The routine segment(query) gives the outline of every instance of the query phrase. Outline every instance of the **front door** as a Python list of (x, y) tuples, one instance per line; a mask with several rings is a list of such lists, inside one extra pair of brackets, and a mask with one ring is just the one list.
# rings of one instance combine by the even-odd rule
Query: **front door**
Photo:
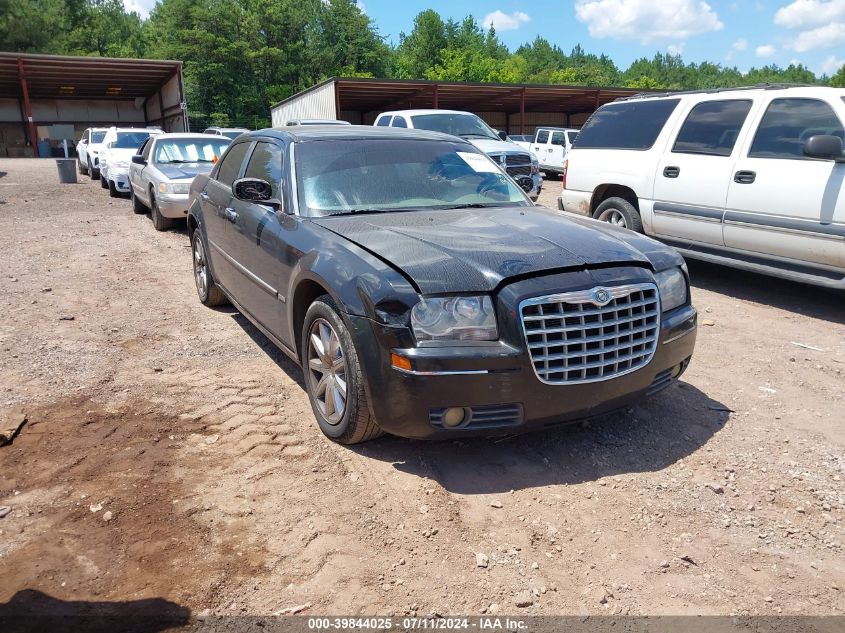
[(656, 236), (689, 244), (696, 243), (723, 245), (722, 224), (729, 184), (736, 160), (735, 151), (753, 103), (750, 99), (734, 100), (712, 100), (700, 102), (692, 107), (678, 132), (671, 150), (662, 155), (655, 173), (651, 232)]
[(237, 286), (240, 280), (231, 246), (231, 226), (234, 215), (232, 185), (242, 172), (247, 154), (254, 144), (250, 139), (230, 146), (213, 172), (200, 196), (206, 228), (208, 247), (208, 254), (215, 279), (231, 294), (237, 299)]
[(803, 142), (813, 135), (833, 135), (845, 138), (842, 121), (845, 114), (845, 104), (836, 101), (836, 111), (831, 103), (820, 99), (802, 98), (776, 98), (769, 103), (746, 154), (736, 164), (728, 195), (724, 234), (726, 246), (821, 266), (845, 268), (845, 164), (805, 157), (803, 153)]
[[(232, 203), (236, 215), (230, 226), (233, 255), (237, 261), (241, 279), (234, 291), (236, 299), (258, 321), (278, 338), (283, 338), (282, 324), (290, 267), (285, 258), (286, 250), (286, 234), (295, 228), (295, 219), (285, 213), (257, 203), (235, 199)], [(283, 149), (273, 141), (258, 141), (249, 159), (243, 178), (260, 178), (273, 186), (273, 198), (282, 199)]]

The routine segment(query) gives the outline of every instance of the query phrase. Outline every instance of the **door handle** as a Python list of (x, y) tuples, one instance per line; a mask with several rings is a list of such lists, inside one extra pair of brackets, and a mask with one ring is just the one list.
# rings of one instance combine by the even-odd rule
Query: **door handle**
[(237, 212), (232, 208), (225, 208), (224, 214), (227, 220), (233, 223), (235, 223), (238, 217)]
[(742, 170), (736, 172), (734, 176), (734, 182), (741, 184), (750, 184), (754, 182), (756, 178), (756, 172), (752, 171)]
[(677, 178), (680, 173), (680, 168), (676, 166), (666, 166), (663, 171), (663, 176), (669, 178)]
[(209, 195), (204, 191), (200, 193), (200, 197), (203, 198), (201, 199), (206, 201), (209, 199)]

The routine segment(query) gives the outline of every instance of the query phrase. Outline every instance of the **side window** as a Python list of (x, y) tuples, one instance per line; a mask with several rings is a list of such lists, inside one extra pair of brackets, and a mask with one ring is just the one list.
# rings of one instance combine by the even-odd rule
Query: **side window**
[(535, 143), (540, 144), (544, 144), (548, 142), (549, 136), (549, 130), (539, 130), (536, 135)]
[(392, 127), (403, 128), (407, 128), (407, 124), (403, 116), (393, 116)]
[(139, 151), (139, 153), (143, 156), (145, 160), (149, 160), (149, 158), (154, 141), (152, 138), (148, 138), (142, 145)]
[(382, 116), (377, 120), (376, 125), (379, 126), (389, 126), (390, 124), (391, 116)]
[(565, 136), (565, 132), (553, 132), (551, 138), (551, 144), (558, 146), (565, 146), (566, 144)]
[(579, 133), (575, 146), (578, 149), (609, 149), (648, 150), (653, 146), (669, 118), (679, 103), (680, 99), (653, 99), (645, 98), (641, 100), (616, 102), (603, 106), (593, 113)]
[(568, 135), (569, 144), (572, 145), (574, 144), (578, 136), (578, 133), (574, 132), (569, 132)]
[(752, 104), (751, 100), (719, 100), (699, 103), (691, 111), (681, 128), (672, 151), (676, 153), (687, 153), (720, 156), (730, 156)]
[(82, 138), (82, 142), (85, 143), (89, 143), (90, 139), (90, 129), (86, 129), (83, 134)]
[(273, 190), (273, 197), (280, 198), (280, 192), (282, 173), (282, 152), (281, 148), (274, 144), (266, 142), (259, 142), (253, 152), (243, 177), (256, 178), (269, 182), (272, 186)]
[(843, 127), (830, 105), (823, 100), (804, 98), (785, 98), (773, 100), (764, 114), (749, 151), (749, 157), (769, 158), (803, 159), (803, 143), (812, 135), (832, 135), (845, 138)]
[(252, 143), (248, 141), (232, 145), (224, 155), (216, 175), (218, 182), (231, 188), (232, 184), (239, 174), (241, 166), (245, 158), (246, 154)]

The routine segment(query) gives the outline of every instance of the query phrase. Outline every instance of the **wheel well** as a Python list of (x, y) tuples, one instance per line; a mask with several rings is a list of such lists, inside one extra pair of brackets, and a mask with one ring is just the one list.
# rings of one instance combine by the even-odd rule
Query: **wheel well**
[(595, 188), (591, 203), (591, 207), (590, 211), (592, 215), (600, 204), (605, 200), (612, 197), (618, 197), (630, 202), (639, 211), (638, 197), (635, 192), (628, 187), (622, 185), (612, 184), (604, 184)]
[(188, 228), (189, 236), (193, 233), (193, 231), (197, 229), (198, 223), (195, 217), (191, 214), (189, 214), (187, 220), (187, 224)]
[(294, 293), (293, 300), (293, 309), (292, 320), (294, 339), (298, 358), (301, 353), (301, 338), (302, 330), (306, 313), (311, 304), (319, 297), (329, 292), (320, 284), (312, 280), (305, 280), (298, 285)]

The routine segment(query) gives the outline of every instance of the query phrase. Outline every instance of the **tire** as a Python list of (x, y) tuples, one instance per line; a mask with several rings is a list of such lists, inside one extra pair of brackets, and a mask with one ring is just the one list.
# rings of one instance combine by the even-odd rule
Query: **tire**
[(134, 189), (130, 183), (130, 198), (132, 205), (132, 209), (135, 214), (145, 214), (150, 210), (135, 196)]
[(78, 173), (81, 175), (85, 175), (88, 173), (88, 169), (78, 158), (77, 163), (78, 169)]
[(641, 217), (637, 209), (628, 201), (622, 198), (616, 197), (611, 197), (599, 204), (592, 216), (596, 219), (640, 233), (644, 232)]
[(100, 173), (99, 169), (92, 167), (90, 168), (89, 169), (89, 175), (91, 180), (94, 181), (99, 179), (100, 177)]
[(157, 202), (154, 196), (151, 195), (151, 204), (150, 209), (151, 217), (154, 228), (158, 231), (164, 231), (170, 229), (173, 224), (173, 220), (162, 216), (159, 210)]
[(117, 189), (114, 183), (115, 182), (110, 180), (108, 181), (108, 185), (109, 193), (110, 197), (115, 198), (120, 197), (120, 193)]
[(109, 184), (108, 182), (102, 174), (102, 172), (100, 172), (99, 177), (101, 186), (104, 190), (109, 188)]
[[(372, 418), (364, 385), (363, 375), (357, 353), (349, 332), (330, 297), (323, 294), (308, 308), (302, 330), (301, 357), (307, 392), (320, 430), (333, 441), (347, 445), (356, 444), (379, 437), (384, 433)], [(326, 345), (337, 353), (320, 353), (321, 349), (327, 352)], [(336, 403), (342, 402), (343, 412), (338, 412)], [(345, 383), (345, 399), (340, 395)], [(337, 377), (342, 375), (346, 379), (338, 382)], [(324, 388), (320, 394), (321, 384)]]
[(228, 299), (215, 282), (208, 263), (207, 250), (199, 229), (194, 229), (191, 234), (192, 262), (195, 283), (199, 298), (202, 304), (209, 307), (219, 306), (228, 303)]

